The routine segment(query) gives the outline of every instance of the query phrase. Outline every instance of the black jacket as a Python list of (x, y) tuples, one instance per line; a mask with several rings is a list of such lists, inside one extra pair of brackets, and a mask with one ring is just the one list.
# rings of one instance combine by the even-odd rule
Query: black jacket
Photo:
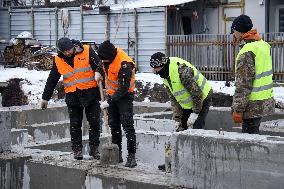
[[(78, 88), (75, 92), (71, 92), (66, 94), (65, 103), (66, 101), (67, 106), (83, 106), (85, 107), (92, 103), (95, 100), (100, 100), (100, 95), (98, 87), (97, 87), (92, 88), (84, 90), (79, 90)], [(56, 64), (54, 62), (45, 86), (44, 91), (42, 97), (42, 99), (49, 101), (51, 98), (54, 90), (61, 76), (61, 75), (58, 71)], [(100, 60), (98, 56), (92, 48), (90, 48), (89, 58), (90, 62), (89, 62), (91, 67), (94, 71), (99, 67), (100, 61)], [(62, 58), (66, 61), (66, 63), (72, 67), (74, 67), (74, 59), (75, 55), (71, 57), (64, 56), (63, 54), (59, 52), (58, 56)], [(78, 45), (78, 41), (76, 41), (75, 45)], [(83, 48), (83, 47), (80, 43), (80, 47)]]

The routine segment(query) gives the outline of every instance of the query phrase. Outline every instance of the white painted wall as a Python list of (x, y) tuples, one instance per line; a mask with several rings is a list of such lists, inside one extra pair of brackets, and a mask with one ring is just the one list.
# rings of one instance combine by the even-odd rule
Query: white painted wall
[[(218, 34), (216, 33), (223, 34), (229, 34), (232, 22), (230, 21), (225, 22), (223, 19), (223, 15), (222, 12), (223, 6), (220, 6), (216, 8), (206, 8), (204, 9), (204, 13), (206, 16), (208, 20), (209, 32), (211, 34)], [(252, 20), (254, 25), (254, 28), (257, 28), (260, 33), (265, 32), (265, 3), (261, 5), (260, 4), (261, 0), (245, 0), (245, 4), (244, 13), (251, 17)], [(242, 14), (241, 8), (225, 8), (224, 10), (224, 14), (228, 17), (236, 17)], [(238, 2), (238, 0), (229, 0), (229, 2)]]
[[(263, 0), (246, 0), (245, 3), (245, 14), (249, 16), (252, 20), (254, 26), (253, 27), (253, 28), (257, 28), (258, 32), (261, 33), (265, 33), (265, 2), (262, 6), (260, 3)], [(263, 1), (264, 2), (264, 0)]]

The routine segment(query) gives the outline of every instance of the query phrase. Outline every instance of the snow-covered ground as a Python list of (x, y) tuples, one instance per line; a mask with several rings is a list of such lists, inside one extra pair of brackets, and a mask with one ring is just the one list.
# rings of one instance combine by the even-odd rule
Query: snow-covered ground
[[(49, 74), (49, 71), (43, 71), (29, 70), (25, 68), (3, 68), (3, 65), (0, 69), (0, 82), (5, 82), (12, 78), (20, 78), (25, 79), (21, 82), (23, 83), (22, 87), (24, 91), (28, 96), (30, 104), (38, 104), (41, 99), (45, 84)], [(162, 79), (158, 76), (152, 73), (137, 73), (135, 78), (144, 84), (151, 83), (152, 88), (155, 83), (161, 84), (163, 83)], [(234, 91), (234, 86), (226, 87), (224, 81), (210, 81), (213, 88), (214, 92), (220, 92), (228, 94), (233, 95)], [(284, 87), (274, 87), (275, 99), (278, 101), (284, 102)], [(50, 102), (53, 103), (55, 102)]]

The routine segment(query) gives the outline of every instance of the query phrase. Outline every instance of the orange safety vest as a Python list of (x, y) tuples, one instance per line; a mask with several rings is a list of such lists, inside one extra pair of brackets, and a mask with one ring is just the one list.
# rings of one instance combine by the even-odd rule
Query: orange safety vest
[(128, 90), (128, 92), (133, 92), (135, 89), (135, 64), (131, 58), (121, 49), (120, 48), (116, 48), (117, 50), (117, 54), (115, 58), (109, 66), (108, 71), (108, 73), (106, 73), (106, 71), (104, 67), (103, 67), (106, 78), (105, 79), (105, 83), (107, 92), (111, 97), (119, 87), (118, 77), (122, 62), (124, 61), (133, 63), (134, 67), (132, 71), (132, 77), (130, 82), (130, 86)]
[(65, 93), (74, 92), (75, 92), (77, 88), (81, 90), (97, 87), (97, 84), (95, 80), (95, 75), (89, 63), (89, 52), (90, 46), (88, 45), (84, 45), (84, 51), (80, 53), (75, 55), (74, 60), (74, 68), (67, 64), (64, 59), (57, 56), (55, 57), (55, 61), (58, 71), (62, 76), (63, 74), (63, 81), (65, 92)]

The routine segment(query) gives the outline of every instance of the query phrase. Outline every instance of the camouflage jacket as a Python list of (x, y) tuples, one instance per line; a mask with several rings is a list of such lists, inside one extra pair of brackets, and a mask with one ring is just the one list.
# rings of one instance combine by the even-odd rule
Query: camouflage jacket
[[(181, 82), (185, 88), (191, 95), (193, 103), (193, 107), (192, 109), (194, 113), (199, 113), (202, 109), (203, 102), (202, 97), (202, 92), (195, 79), (193, 70), (190, 68), (186, 66), (181, 64), (178, 69), (179, 75)], [(177, 102), (175, 98), (167, 87), (166, 86), (166, 90), (170, 98), (171, 103), (173, 112), (173, 119), (176, 121), (180, 122), (181, 117), (183, 110), (179, 103)], [(212, 89), (209, 93), (207, 98), (211, 98), (210, 97), (213, 92)]]
[[(235, 73), (235, 93), (233, 97), (232, 111), (237, 111), (235, 112), (243, 113), (243, 118), (245, 119), (252, 118), (261, 117), (269, 115), (273, 113), (275, 109), (275, 102), (273, 98), (264, 100), (254, 101), (249, 101), (249, 96), (253, 88), (253, 82), (255, 78), (255, 55), (250, 51), (241, 55), (237, 63), (237, 67)], [(245, 45), (241, 45), (242, 48)], [(246, 43), (251, 42), (250, 40)]]

